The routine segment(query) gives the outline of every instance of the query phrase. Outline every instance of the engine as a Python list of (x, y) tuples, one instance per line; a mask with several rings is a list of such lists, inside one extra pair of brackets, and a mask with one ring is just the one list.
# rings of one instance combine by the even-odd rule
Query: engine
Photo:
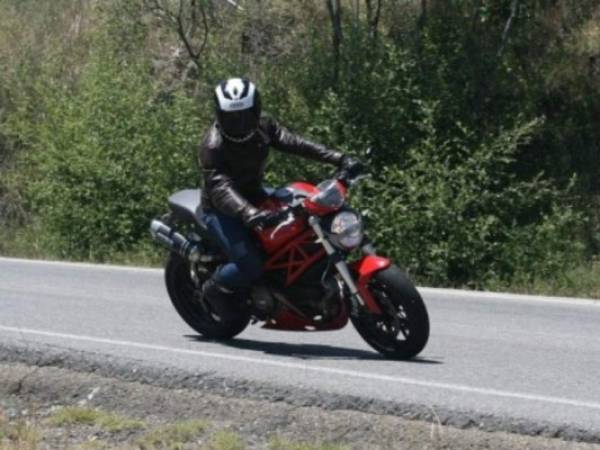
[(309, 268), (298, 280), (290, 286), (284, 287), (286, 276), (285, 271), (274, 271), (269, 274), (267, 284), (253, 287), (252, 295), (254, 306), (265, 315), (274, 316), (280, 308), (286, 306), (291, 309), (295, 309), (305, 315), (312, 318), (320, 317), (323, 321), (338, 315), (340, 310), (340, 287), (338, 282), (329, 266), (326, 257), (322, 259)]

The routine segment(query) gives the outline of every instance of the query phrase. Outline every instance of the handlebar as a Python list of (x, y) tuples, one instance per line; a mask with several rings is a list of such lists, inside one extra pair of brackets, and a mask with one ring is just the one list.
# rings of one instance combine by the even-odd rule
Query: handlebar
[[(297, 213), (304, 211), (304, 200), (308, 197), (305, 195), (294, 195), (293, 200), (287, 205), (277, 211), (277, 219), (281, 221), (275, 228), (270, 236), (276, 235), (279, 230), (293, 221)], [(355, 170), (353, 174), (347, 169), (340, 169), (334, 173), (334, 178), (345, 186), (348, 187), (363, 179), (370, 177), (370, 173), (366, 173), (366, 166), (359, 168), (365, 170)]]
[(357, 183), (358, 182), (371, 176), (371, 174), (366, 172), (366, 171), (353, 174), (349, 173), (348, 170), (342, 169), (338, 170), (334, 176), (335, 178), (347, 187)]
[(281, 219), (286, 218), (290, 214), (294, 214), (304, 210), (302, 209), (304, 197), (295, 197), (291, 203), (280, 209), (277, 213)]

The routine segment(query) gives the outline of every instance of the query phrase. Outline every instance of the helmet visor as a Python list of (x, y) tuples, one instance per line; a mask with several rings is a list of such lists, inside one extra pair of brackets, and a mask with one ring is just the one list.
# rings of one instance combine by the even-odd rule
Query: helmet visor
[(239, 111), (223, 111), (219, 112), (219, 123), (225, 134), (237, 138), (243, 138), (248, 136), (255, 132), (258, 126), (259, 120), (255, 110), (255, 108), (251, 108)]

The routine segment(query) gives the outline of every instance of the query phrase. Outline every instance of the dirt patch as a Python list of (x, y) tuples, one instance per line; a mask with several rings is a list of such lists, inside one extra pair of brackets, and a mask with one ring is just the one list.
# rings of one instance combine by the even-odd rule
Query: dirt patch
[[(11, 424), (26, 423), (37, 429), (39, 434), (38, 448), (61, 448), (84, 445), (94, 448), (152, 448), (143, 444), (145, 438), (165, 427), (194, 423), (206, 424), (201, 433), (190, 436), (190, 442), (180, 443), (183, 448), (220, 448), (276, 449), (308, 449), (289, 442), (330, 443), (353, 449), (512, 449), (517, 448), (540, 449), (600, 449), (600, 445), (587, 444), (498, 432), (493, 433), (472, 429), (460, 429), (441, 425), (435, 421), (428, 422), (407, 420), (399, 417), (344, 410), (325, 410), (320, 408), (291, 405), (285, 402), (226, 397), (188, 389), (169, 389), (53, 367), (34, 367), (16, 363), (3, 363), (0, 367), (0, 406), (5, 422)], [(64, 413), (64, 407), (76, 407), (72, 411), (75, 419)], [(66, 418), (55, 419), (61, 410)], [(170, 447), (160, 444), (156, 448)]]

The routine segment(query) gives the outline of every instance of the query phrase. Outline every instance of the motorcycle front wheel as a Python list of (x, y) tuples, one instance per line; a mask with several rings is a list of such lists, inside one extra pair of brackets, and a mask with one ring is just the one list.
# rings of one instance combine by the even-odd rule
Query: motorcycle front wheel
[(369, 289), (375, 300), (383, 311), (382, 315), (363, 314), (356, 318), (352, 316), (352, 323), (360, 335), (369, 345), (387, 358), (404, 360), (412, 358), (421, 352), (427, 343), (429, 336), (429, 317), (424, 303), (420, 295), (411, 281), (397, 266), (392, 265), (388, 268), (375, 274), (369, 284)]
[[(165, 268), (165, 278), (167, 290), (172, 303), (181, 318), (192, 328), (203, 336), (210, 339), (226, 340), (234, 337), (243, 331), (249, 323), (249, 316), (240, 305), (239, 315), (235, 319), (224, 322), (217, 320), (210, 310), (209, 306), (202, 304), (199, 298), (199, 290), (192, 281), (190, 265), (188, 261), (176, 253), (171, 253)], [(200, 284), (206, 280), (207, 276), (200, 280)]]

